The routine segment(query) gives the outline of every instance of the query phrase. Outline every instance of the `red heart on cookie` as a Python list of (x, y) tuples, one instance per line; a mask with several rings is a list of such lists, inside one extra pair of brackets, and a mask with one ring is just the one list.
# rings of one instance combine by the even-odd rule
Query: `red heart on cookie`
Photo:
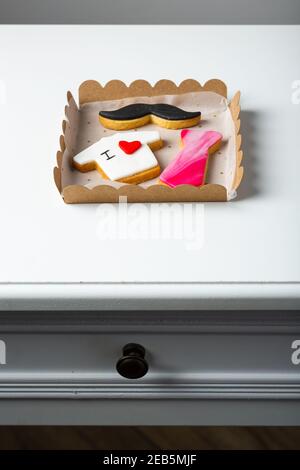
[(133, 141), (129, 142), (124, 140), (120, 141), (119, 142), (119, 147), (127, 154), (132, 154), (138, 150), (141, 146), (142, 145), (140, 141)]

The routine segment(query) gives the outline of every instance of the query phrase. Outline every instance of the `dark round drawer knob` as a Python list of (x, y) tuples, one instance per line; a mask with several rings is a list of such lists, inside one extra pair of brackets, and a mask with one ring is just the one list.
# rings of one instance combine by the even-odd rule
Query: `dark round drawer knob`
[(144, 347), (138, 344), (133, 343), (129, 343), (123, 347), (123, 355), (118, 361), (116, 367), (119, 374), (124, 377), (130, 379), (137, 379), (143, 377), (147, 373), (148, 369), (148, 364), (145, 358), (145, 351)]

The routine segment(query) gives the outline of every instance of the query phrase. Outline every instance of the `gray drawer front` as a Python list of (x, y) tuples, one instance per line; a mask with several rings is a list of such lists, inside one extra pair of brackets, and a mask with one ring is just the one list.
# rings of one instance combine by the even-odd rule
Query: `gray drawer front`
[[(300, 330), (297, 316), (292, 317), (293, 321), (284, 316), (281, 320), (260, 322), (239, 320), (224, 322), (219, 319), (209, 322), (209, 318), (185, 316), (185, 323), (177, 316), (158, 325), (153, 318), (143, 322), (128, 318), (109, 323), (108, 319), (104, 321), (86, 321), (67, 326), (62, 322), (21, 324), (10, 325), (4, 322), (0, 328), (0, 338), (2, 342), (2, 355), (6, 352), (6, 363), (0, 365), (0, 397), (34, 397), (121, 398), (245, 398), (296, 399), (300, 398)], [(125, 379), (117, 373), (115, 365), (122, 352), (122, 347), (129, 342), (141, 343), (146, 349), (146, 358), (149, 364), (149, 372), (144, 378), (136, 380)]]

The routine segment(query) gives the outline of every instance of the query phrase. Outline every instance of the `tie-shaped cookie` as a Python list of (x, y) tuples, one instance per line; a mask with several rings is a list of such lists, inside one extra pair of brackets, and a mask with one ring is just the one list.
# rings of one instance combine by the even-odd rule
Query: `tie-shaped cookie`
[(195, 186), (200, 186), (205, 184), (209, 156), (220, 148), (223, 136), (219, 132), (211, 131), (185, 130), (181, 130), (181, 137), (183, 145), (182, 149), (175, 158), (165, 169), (160, 176), (159, 182), (173, 188), (180, 185), (187, 184)]

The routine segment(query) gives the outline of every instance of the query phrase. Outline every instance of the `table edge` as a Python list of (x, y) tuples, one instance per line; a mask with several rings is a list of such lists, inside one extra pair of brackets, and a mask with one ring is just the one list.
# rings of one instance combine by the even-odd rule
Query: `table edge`
[(209, 282), (205, 283), (189, 282), (180, 283), (138, 282), (104, 282), (57, 283), (48, 282), (43, 283), (0, 283), (0, 311), (43, 310), (143, 310), (247, 310), (280, 310), (284, 309), (293, 310), (300, 310), (300, 282), (273, 282), (263, 283), (251, 282), (239, 283), (233, 282), (217, 283)]

